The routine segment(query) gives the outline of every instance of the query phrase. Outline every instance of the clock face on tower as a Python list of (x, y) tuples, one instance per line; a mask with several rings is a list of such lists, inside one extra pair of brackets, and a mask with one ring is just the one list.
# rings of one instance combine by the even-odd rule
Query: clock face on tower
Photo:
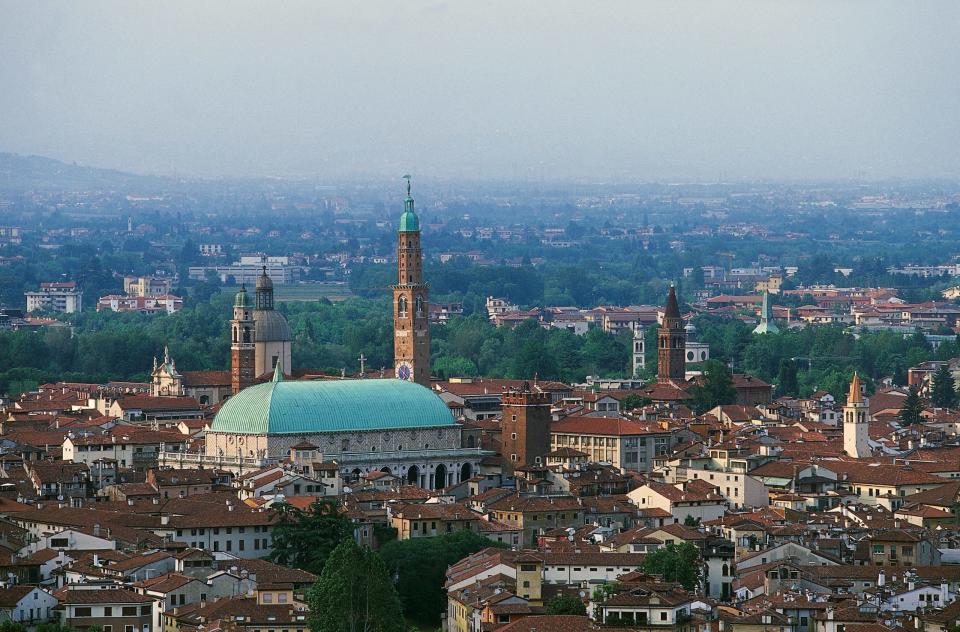
[(409, 381), (412, 379), (413, 375), (412, 365), (407, 362), (402, 362), (397, 365), (396, 370), (396, 377), (402, 380)]

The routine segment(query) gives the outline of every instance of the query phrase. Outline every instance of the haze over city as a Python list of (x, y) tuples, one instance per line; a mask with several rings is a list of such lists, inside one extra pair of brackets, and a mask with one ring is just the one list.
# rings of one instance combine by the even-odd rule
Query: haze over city
[(0, 632), (960, 632), (960, 155), (960, 1), (474, 1), (250, 2), (245, 0), (0, 2)]
[(904, 2), (445, 2), (102, 2), (0, 3), (0, 150), (141, 173), (216, 176), (394, 177), (410, 171), (436, 178), (625, 181), (665, 180), (954, 178), (960, 175), (960, 124), (957, 117), (960, 4), (952, 1)]

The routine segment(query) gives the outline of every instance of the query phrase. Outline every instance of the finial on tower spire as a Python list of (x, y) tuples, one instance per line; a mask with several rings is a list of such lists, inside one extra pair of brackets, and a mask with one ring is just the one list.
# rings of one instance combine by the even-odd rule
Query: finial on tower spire
[(406, 180), (407, 194), (407, 198), (411, 197), (411, 175), (407, 175), (402, 176), (404, 177), (402, 178)]

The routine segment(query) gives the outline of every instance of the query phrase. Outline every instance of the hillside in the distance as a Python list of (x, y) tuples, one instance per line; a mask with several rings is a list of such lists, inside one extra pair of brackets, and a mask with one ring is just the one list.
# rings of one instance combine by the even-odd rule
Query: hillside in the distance
[(121, 187), (134, 187), (154, 186), (164, 182), (170, 182), (167, 178), (137, 175), (114, 170), (82, 166), (39, 156), (28, 156), (17, 154), (0, 152), (0, 190), (36, 190), (65, 189), (77, 190), (88, 189), (109, 189)]

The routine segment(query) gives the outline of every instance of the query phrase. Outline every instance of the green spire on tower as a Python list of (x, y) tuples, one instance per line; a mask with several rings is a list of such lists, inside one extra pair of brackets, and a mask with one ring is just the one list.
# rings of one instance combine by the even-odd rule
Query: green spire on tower
[(415, 232), (420, 230), (419, 221), (414, 209), (414, 201), (411, 192), (411, 175), (406, 175), (402, 177), (407, 181), (407, 196), (404, 205), (404, 211), (400, 219), (399, 232)]

